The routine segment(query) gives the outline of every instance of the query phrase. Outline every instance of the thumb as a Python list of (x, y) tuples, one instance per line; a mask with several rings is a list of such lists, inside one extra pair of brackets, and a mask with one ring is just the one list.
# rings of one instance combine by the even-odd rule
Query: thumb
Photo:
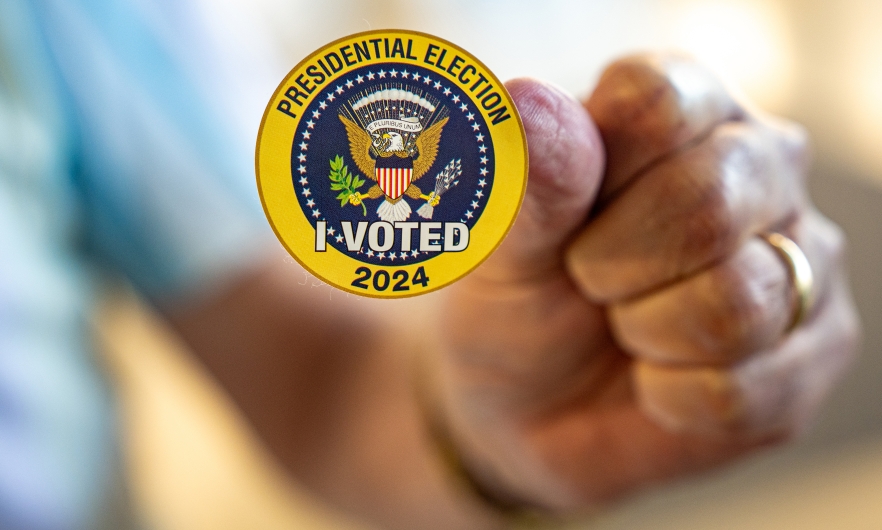
[(598, 131), (588, 113), (576, 99), (558, 87), (532, 79), (515, 79), (506, 84), (523, 122), (527, 140), (530, 166), (526, 192), (519, 215), (503, 244), (474, 274), (498, 281), (527, 281), (541, 277), (562, 265), (562, 249), (574, 232), (582, 226), (595, 199), (601, 180), (604, 163), (604, 150)]

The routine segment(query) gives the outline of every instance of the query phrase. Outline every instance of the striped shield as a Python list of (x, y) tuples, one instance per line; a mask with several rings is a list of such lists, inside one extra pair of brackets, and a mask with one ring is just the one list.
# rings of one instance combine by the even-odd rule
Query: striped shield
[(413, 160), (409, 157), (402, 157), (393, 156), (389, 157), (381, 157), (376, 160), (375, 171), (375, 175), (379, 186), (389, 199), (394, 200), (402, 196), (410, 185), (413, 171)]

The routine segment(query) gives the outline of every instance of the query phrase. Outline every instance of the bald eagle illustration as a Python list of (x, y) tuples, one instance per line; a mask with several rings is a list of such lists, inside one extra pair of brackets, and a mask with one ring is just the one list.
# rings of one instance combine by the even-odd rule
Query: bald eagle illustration
[(405, 221), (411, 214), (411, 207), (404, 199), (404, 195), (417, 200), (424, 200), (433, 208), (441, 200), (438, 194), (426, 195), (415, 183), (431, 169), (437, 157), (442, 131), (448, 120), (447, 114), (423, 97), (418, 97), (407, 90), (387, 90), (350, 102), (349, 108), (339, 114), (339, 118), (345, 127), (354, 164), (375, 184), (365, 193), (357, 192), (349, 196), (349, 202), (356, 206), (366, 199), (383, 198), (376, 211), (381, 220), (391, 222)]

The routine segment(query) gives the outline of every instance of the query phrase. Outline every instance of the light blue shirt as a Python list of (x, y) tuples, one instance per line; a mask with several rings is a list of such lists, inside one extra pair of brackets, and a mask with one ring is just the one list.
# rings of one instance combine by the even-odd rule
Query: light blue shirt
[[(101, 273), (121, 273), (151, 299), (185, 296), (248, 261), (269, 234), (254, 191), (251, 146), (230, 143), (223, 109), (210, 107), (211, 96), (199, 88), (211, 73), (207, 57), (204, 70), (183, 66), (182, 54), (199, 57), (199, 38), (180, 32), (188, 15), (179, 1), (156, 2), (149, 16), (138, 2), (83, 0), (0, 0), (0, 529), (90, 529), (104, 506), (118, 460), (112, 400), (95, 362), (87, 322)], [(177, 34), (178, 40), (160, 37), (164, 32)]]

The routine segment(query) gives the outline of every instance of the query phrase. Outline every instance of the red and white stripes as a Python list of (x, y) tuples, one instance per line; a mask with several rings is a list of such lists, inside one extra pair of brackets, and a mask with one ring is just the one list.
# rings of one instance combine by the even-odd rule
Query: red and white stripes
[(402, 196), (411, 183), (413, 168), (375, 168), (375, 172), (379, 186), (384, 193), (392, 200), (396, 199)]

